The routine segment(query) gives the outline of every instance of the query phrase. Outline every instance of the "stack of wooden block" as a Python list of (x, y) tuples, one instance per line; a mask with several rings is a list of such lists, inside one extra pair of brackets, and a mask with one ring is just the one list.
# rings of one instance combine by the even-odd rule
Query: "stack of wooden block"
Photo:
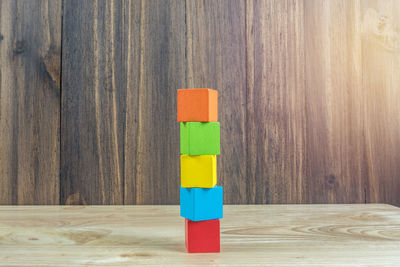
[(223, 188), (217, 185), (216, 155), (220, 155), (220, 125), (218, 121), (218, 91), (210, 89), (179, 89), (177, 105), (178, 122), (180, 122), (181, 179), (180, 196), (180, 215), (185, 218), (185, 242), (186, 248), (189, 253), (201, 252), (220, 252), (220, 223), (219, 219), (223, 217)]

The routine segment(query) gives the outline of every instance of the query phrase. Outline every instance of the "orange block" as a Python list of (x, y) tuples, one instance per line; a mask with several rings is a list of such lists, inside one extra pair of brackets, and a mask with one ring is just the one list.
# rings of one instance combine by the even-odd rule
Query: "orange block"
[(218, 122), (218, 91), (212, 89), (204, 88), (199, 89), (178, 89), (177, 106), (177, 112), (178, 122)]

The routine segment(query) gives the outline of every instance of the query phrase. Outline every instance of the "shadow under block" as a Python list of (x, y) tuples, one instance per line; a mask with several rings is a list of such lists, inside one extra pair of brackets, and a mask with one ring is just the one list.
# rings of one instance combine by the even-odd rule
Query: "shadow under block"
[(223, 188), (220, 186), (216, 186), (212, 188), (180, 188), (180, 215), (183, 217), (192, 221), (201, 221), (208, 220), (219, 219), (223, 217)]
[(220, 223), (219, 219), (203, 221), (191, 221), (185, 218), (185, 244), (186, 248), (189, 253), (205, 253), (220, 252)]
[(180, 150), (181, 154), (194, 155), (220, 155), (220, 122), (180, 122)]
[(181, 186), (187, 188), (197, 187), (200, 188), (212, 188), (216, 185), (217, 181), (217, 176), (216, 155), (201, 155), (197, 156), (181, 155)]
[(218, 121), (218, 91), (211, 89), (203, 88), (201, 89), (178, 89), (177, 104), (177, 116), (178, 122), (214, 122)]

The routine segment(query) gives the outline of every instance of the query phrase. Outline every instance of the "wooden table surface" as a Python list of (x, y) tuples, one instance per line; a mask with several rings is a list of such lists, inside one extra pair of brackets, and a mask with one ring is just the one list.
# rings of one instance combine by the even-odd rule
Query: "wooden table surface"
[(185, 252), (183, 219), (179, 217), (179, 206), (0, 206), (0, 266), (89, 266), (93, 265), (110, 266), (162, 265), (173, 266), (185, 265), (252, 266), (400, 266), (400, 208), (382, 204), (356, 205), (260, 205), (224, 206), (224, 218), (221, 222), (221, 254), (189, 254)]

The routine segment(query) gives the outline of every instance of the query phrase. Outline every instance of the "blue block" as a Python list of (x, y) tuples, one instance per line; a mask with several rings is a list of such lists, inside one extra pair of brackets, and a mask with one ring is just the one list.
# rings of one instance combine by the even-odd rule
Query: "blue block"
[(206, 220), (219, 219), (223, 217), (223, 188), (217, 185), (212, 188), (186, 188), (180, 187), (180, 216), (188, 219), (192, 221), (201, 221)]

